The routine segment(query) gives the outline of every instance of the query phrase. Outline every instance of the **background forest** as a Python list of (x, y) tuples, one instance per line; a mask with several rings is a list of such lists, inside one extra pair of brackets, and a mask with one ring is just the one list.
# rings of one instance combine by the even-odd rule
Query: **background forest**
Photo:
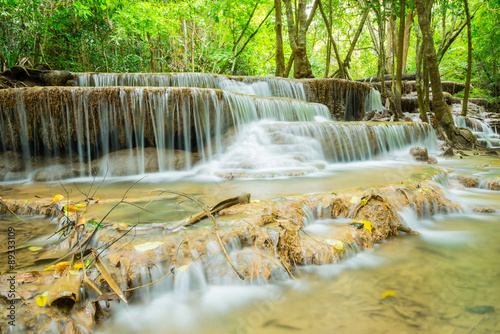
[[(413, 2), (408, 0), (402, 12), (400, 6), (404, 1), (375, 0), (343, 1), (334, 0), (310, 1), (247, 0), (235, 1), (220, 0), (156, 1), (100, 0), (0, 0), (0, 67), (4, 69), (17, 64), (35, 66), (46, 64), (53, 69), (63, 69), (78, 72), (94, 71), (107, 72), (200, 72), (222, 74), (303, 77), (336, 77), (356, 79), (377, 75), (382, 65), (386, 74), (395, 73), (398, 40), (403, 36), (403, 73), (416, 71), (417, 46), (422, 37), (418, 28), (417, 11)], [(481, 1), (470, 0), (468, 4), (471, 18), (472, 58), (472, 95), (496, 99), (500, 94), (500, 71), (498, 62), (500, 57), (500, 0)], [(435, 0), (432, 7), (431, 24), (442, 80), (465, 81), (467, 70), (467, 18), (464, 0)], [(299, 54), (305, 49), (312, 73), (299, 73), (295, 54)], [(401, 13), (405, 14), (404, 32), (399, 35)]]

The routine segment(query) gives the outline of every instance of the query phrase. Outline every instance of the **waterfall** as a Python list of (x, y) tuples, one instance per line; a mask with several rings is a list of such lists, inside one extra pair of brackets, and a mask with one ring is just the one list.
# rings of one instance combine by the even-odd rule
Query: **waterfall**
[[(15, 153), (23, 158), (26, 171), (38, 168), (35, 156), (53, 160), (49, 164), (70, 162), (77, 163), (80, 176), (91, 175), (102, 172), (111, 161), (102, 158), (120, 150), (128, 151), (115, 154), (111, 157), (135, 160), (133, 169), (125, 170), (124, 174), (144, 173), (153, 170), (163, 171), (180, 169), (189, 170), (195, 162), (209, 160), (223, 152), (225, 145), (223, 135), (231, 127), (238, 133), (243, 125), (262, 119), (278, 121), (314, 121), (316, 117), (329, 118), (329, 112), (325, 106), (295, 100), (275, 98), (262, 98), (211, 89), (187, 88), (147, 88), (143, 87), (81, 88), (26, 88), (0, 91), (0, 146), (3, 152)], [(146, 167), (149, 162), (153, 167)]]
[(479, 119), (453, 115), (453, 118), (456, 126), (469, 129), (477, 138), (479, 142), (484, 144), (490, 148), (496, 148), (500, 147), (500, 136), (494, 132), (492, 128), (486, 123), (480, 120)]
[(235, 77), (202, 73), (122, 73), (74, 73), (77, 86), (86, 87), (108, 87), (113, 86), (148, 87), (190, 87), (219, 89), (251, 95), (279, 97), (297, 99), (306, 101), (306, 97), (302, 83), (282, 78), (268, 77)]
[(268, 122), (262, 121), (246, 127), (245, 131), (241, 132), (235, 142), (224, 155), (204, 168), (204, 172), (226, 177), (266, 177), (302, 175), (317, 171), (325, 167), (326, 163), (343, 163), (389, 157), (390, 154), (413, 145), (422, 145), (434, 150), (436, 146), (436, 135), (432, 127), (426, 123), (381, 124), (365, 122), (361, 123), (315, 122), (304, 123), (298, 122)]
[(373, 111), (374, 112), (383, 112), (383, 107), (381, 98), (380, 93), (376, 90), (372, 88), (370, 92), (367, 96), (366, 94), (365, 103), (365, 112), (368, 113)]

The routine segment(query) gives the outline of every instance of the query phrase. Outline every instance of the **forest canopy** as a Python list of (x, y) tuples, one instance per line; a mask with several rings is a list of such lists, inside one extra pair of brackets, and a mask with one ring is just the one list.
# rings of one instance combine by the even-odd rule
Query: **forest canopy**
[[(423, 39), (418, 24), (415, 1), (365, 0), (354, 1), (322, 0), (300, 1), (256, 0), (229, 1), (225, 0), (204, 1), (200, 0), (183, 1), (67, 0), (0, 0), (0, 64), (4, 70), (14, 65), (42, 66), (79, 72), (198, 72), (224, 74), (299, 77), (337, 77), (351, 79), (365, 78), (379, 74), (382, 60), (385, 74), (396, 73), (396, 62), (399, 40), (403, 46), (402, 72), (416, 72), (418, 43)], [(469, 0), (468, 5), (470, 14), (472, 50), (472, 96), (487, 96), (491, 99), (500, 96), (500, 71), (498, 61), (500, 57), (500, 0), (483, 1)], [(430, 23), (442, 80), (466, 81), (468, 47), (467, 20), (464, 0), (426, 0), (425, 7), (430, 8)], [(404, 25), (399, 26), (402, 13)], [(307, 70), (299, 71), (304, 65)]]

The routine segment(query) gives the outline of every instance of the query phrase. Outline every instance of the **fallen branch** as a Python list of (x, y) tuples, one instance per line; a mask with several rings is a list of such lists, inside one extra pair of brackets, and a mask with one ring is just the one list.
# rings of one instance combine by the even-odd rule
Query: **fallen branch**
[[(233, 269), (239, 277), (239, 278), (243, 280), (245, 279), (243, 275), (239, 273), (235, 266), (231, 260), (223, 243), (218, 232), (218, 227), (216, 221), (214, 217), (211, 213), (209, 209), (205, 204), (194, 197), (186, 193), (181, 192), (172, 190), (156, 190), (161, 193), (170, 193), (185, 197), (193, 201), (204, 211), (211, 221), (216, 235), (217, 236), (217, 240), (223, 251), (226, 258), (230, 264)], [(248, 193), (247, 196), (251, 196)]]
[[(217, 213), (222, 210), (235, 205), (240, 204), (246, 204), (250, 202), (251, 194), (247, 193), (240, 194), (241, 195), (224, 200), (215, 205), (210, 211), (212, 215)], [(207, 213), (203, 211), (191, 217), (188, 222), (187, 226), (192, 225), (203, 219), (207, 217)]]

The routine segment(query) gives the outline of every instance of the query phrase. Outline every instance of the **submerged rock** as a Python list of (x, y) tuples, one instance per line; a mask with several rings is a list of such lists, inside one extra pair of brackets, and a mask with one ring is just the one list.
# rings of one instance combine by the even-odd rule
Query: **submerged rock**
[(446, 149), (441, 155), (441, 156), (446, 157), (453, 157), (454, 155), (454, 153), (453, 148), (450, 147)]
[(428, 151), (427, 148), (423, 147), (414, 147), (410, 149), (410, 153), (416, 161), (423, 162), (430, 164), (435, 164), (437, 163), (437, 159), (433, 157), (428, 155)]

